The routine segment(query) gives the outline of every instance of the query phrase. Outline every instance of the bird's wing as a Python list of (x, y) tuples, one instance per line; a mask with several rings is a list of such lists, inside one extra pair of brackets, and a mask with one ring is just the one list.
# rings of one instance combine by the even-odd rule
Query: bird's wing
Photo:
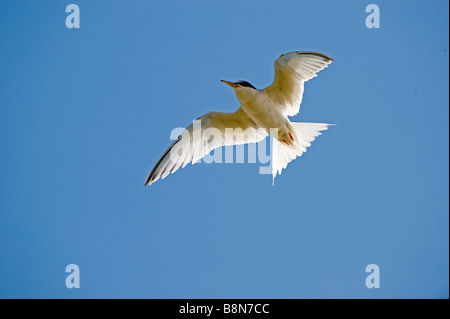
[(303, 94), (305, 82), (317, 76), (316, 73), (327, 67), (333, 60), (324, 54), (313, 52), (292, 52), (281, 55), (274, 64), (275, 71), (274, 80), (272, 84), (264, 89), (271, 99), (277, 103), (284, 106), (283, 113), (288, 116), (294, 116), (299, 112)]
[(195, 163), (216, 148), (228, 145), (234, 145), (258, 142), (264, 139), (267, 135), (266, 131), (258, 128), (254, 121), (248, 116), (241, 107), (235, 113), (228, 113), (210, 112), (200, 117), (192, 124), (184, 130), (175, 142), (168, 148), (157, 162), (146, 179), (145, 185), (151, 184), (160, 178), (164, 179), (168, 174), (173, 173), (181, 167), (185, 167), (190, 162)]

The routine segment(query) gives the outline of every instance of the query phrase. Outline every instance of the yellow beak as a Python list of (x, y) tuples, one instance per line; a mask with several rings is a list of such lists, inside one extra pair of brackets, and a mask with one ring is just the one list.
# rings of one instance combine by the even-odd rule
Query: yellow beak
[(232, 82), (224, 80), (222, 80), (220, 81), (232, 87), (233, 88), (237, 88), (238, 86), (238, 85)]

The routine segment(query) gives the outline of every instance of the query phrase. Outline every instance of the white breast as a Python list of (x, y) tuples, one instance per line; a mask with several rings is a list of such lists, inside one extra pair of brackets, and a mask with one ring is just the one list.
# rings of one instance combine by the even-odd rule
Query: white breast
[(276, 102), (269, 98), (265, 91), (249, 89), (237, 89), (236, 92), (237, 97), (241, 103), (242, 107), (251, 118), (257, 123), (259, 127), (264, 128), (269, 133), (271, 128), (276, 128), (280, 130), (285, 130), (288, 119), (281, 111), (282, 110)]

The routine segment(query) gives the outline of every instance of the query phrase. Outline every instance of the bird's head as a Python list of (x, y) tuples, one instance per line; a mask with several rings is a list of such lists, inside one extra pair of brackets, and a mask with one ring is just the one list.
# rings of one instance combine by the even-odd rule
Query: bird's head
[(248, 82), (246, 81), (242, 81), (232, 82), (224, 80), (222, 80), (220, 81), (230, 86), (234, 89), (243, 88), (248, 88), (256, 90), (256, 88)]
[(258, 91), (253, 85), (246, 81), (242, 81), (232, 82), (224, 80), (220, 81), (228, 85), (234, 89), (237, 97), (241, 102), (244, 102), (249, 99), (254, 97), (254, 96)]

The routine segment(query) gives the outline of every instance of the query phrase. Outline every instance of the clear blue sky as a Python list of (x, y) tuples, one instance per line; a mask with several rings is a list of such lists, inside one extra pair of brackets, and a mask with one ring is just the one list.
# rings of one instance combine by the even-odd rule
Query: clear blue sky
[[(0, 2), (0, 298), (35, 297), (89, 298), (94, 297), (202, 298), (449, 298), (449, 33), (448, 0), (425, 1), (173, 1), (24, 1), (4, 0)], [(273, 61), (282, 53), (299, 50), (324, 52), (336, 61), (306, 85), (301, 111), (292, 121), (338, 123), (315, 141), (309, 151), (289, 165), (273, 186), (270, 175), (259, 175), (257, 164), (199, 164), (190, 166), (149, 187), (142, 186), (151, 167), (171, 142), (168, 135), (173, 128), (186, 125), (209, 110), (232, 111), (239, 106), (232, 90), (218, 80), (245, 80), (262, 89), (273, 80)], [(365, 288), (365, 266), (374, 263), (381, 268), (381, 289)], [(81, 289), (65, 288), (65, 266), (74, 263), (81, 269)], [(67, 29), (65, 6), (76, 2), (81, 10), (81, 29)], [(377, 2), (381, 11), (381, 29), (367, 29), (365, 6)]]

